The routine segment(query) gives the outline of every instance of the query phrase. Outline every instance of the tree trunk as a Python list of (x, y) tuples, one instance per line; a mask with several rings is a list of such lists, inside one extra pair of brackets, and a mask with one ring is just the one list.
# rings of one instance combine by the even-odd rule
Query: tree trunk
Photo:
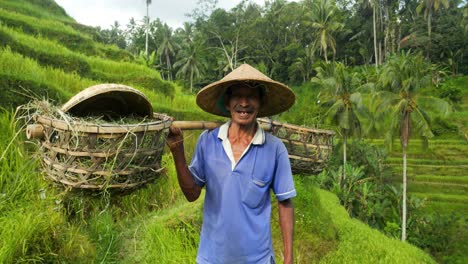
[(347, 179), (346, 178), (346, 168), (347, 158), (346, 151), (347, 139), (347, 135), (345, 131), (343, 134), (343, 173), (342, 171), (343, 176), (343, 180)]
[(403, 191), (402, 196), (403, 194), (402, 201), (402, 228), (401, 239), (402, 241), (406, 241), (406, 229), (407, 207), (406, 202), (407, 198), (406, 197), (407, 177), (406, 172), (407, 174), (407, 155), (406, 151), (407, 147), (405, 144), (403, 147)]
[(404, 116), (402, 121), (400, 133), (400, 137), (403, 154), (403, 180), (402, 203), (402, 221), (401, 230), (402, 228), (401, 239), (402, 241), (406, 241), (406, 235), (407, 213), (407, 148), (411, 132), (411, 112), (406, 111), (402, 113)]
[(192, 93), (193, 89), (193, 68), (191, 68), (190, 71), (190, 93)]
[(374, 3), (373, 12), (373, 27), (374, 43), (375, 61), (375, 65), (377, 68), (379, 64), (378, 61), (378, 55), (377, 44), (376, 27), (376, 8)]
[(323, 48), (324, 51), (324, 55), (325, 61), (328, 65), (327, 51), (327, 49), (325, 46), (324, 49)]
[(148, 11), (149, 7), (147, 3), (147, 8), (146, 25), (146, 35), (145, 50), (145, 54), (147, 62), (149, 58), (148, 55), (148, 39), (149, 23), (149, 9)]
[(168, 50), (166, 50), (166, 61), (168, 69), (168, 80), (171, 81), (172, 81), (172, 72), (171, 65), (170, 56), (168, 52)]
[(431, 29), (432, 11), (429, 11), (427, 20), (428, 26), (428, 39), (429, 41), (427, 49), (427, 57), (430, 61), (431, 45)]

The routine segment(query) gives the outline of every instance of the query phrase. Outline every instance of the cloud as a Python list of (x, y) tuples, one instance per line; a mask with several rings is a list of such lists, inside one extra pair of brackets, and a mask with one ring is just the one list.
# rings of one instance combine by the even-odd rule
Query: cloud
[[(78, 1), (74, 0), (56, 0), (57, 3), (64, 8), (66, 12), (78, 22), (82, 24), (93, 26), (99, 26), (104, 29), (109, 29), (117, 20), (122, 27), (127, 24), (132, 17), (137, 21), (141, 21), (146, 14), (146, 0), (82, 0)], [(191, 12), (196, 8), (198, 0), (152, 0), (152, 4), (149, 7), (149, 15), (151, 20), (158, 18), (173, 28), (181, 27), (184, 21), (190, 21), (186, 14)], [(218, 0), (218, 7), (228, 10), (237, 5), (242, 0)], [(250, 0), (264, 6), (265, 0)]]

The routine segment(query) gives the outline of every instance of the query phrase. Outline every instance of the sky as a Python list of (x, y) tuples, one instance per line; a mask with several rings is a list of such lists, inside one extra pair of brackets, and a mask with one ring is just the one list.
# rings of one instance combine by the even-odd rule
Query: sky
[[(114, 23), (114, 21), (118, 21), (121, 26), (125, 26), (132, 17), (139, 22), (146, 14), (146, 0), (55, 0), (58, 4), (64, 8), (68, 15), (72, 17), (79, 23), (92, 26), (99, 26), (103, 29), (109, 29)], [(149, 7), (149, 13), (150, 21), (158, 18), (173, 28), (181, 27), (184, 21), (190, 21), (186, 14), (191, 12), (196, 8), (198, 0), (152, 0), (152, 4)], [(240, 0), (218, 0), (218, 7), (229, 10), (242, 1)], [(263, 6), (266, 0), (249, 0)]]

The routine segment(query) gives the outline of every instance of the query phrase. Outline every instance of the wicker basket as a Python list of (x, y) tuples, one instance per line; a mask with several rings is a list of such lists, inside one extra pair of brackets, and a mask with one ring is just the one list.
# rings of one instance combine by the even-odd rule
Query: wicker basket
[[(87, 88), (75, 96), (61, 108), (64, 112), (73, 110), (73, 118), (57, 118), (57, 115), (43, 114), (35, 114), (32, 118), (35, 124), (27, 127), (28, 138), (36, 138), (34, 130), (39, 130), (37, 134), (42, 138), (41, 143), (42, 164), (48, 178), (69, 187), (85, 189), (125, 189), (138, 187), (160, 176), (162, 172), (161, 160), (165, 145), (165, 141), (171, 121), (170, 117), (162, 114), (155, 114), (148, 118), (152, 110), (151, 106), (144, 95), (131, 87), (112, 84), (107, 84)], [(126, 110), (124, 115), (137, 113), (141, 122), (136, 124), (125, 124), (121, 125), (114, 122), (107, 122), (103, 124), (87, 121), (79, 116), (83, 111), (87, 115), (93, 114), (89, 109), (93, 109), (93, 100), (102, 106), (109, 102), (119, 102)], [(121, 108), (114, 105), (113, 111), (109, 114), (108, 108), (94, 107), (96, 114), (103, 111), (106, 117), (114, 117), (122, 114)], [(90, 107), (82, 108), (87, 111), (79, 110), (84, 102)], [(141, 106), (132, 106), (139, 100)], [(91, 117), (87, 120), (96, 120)]]
[(330, 130), (316, 129), (288, 124), (278, 122), (263, 118), (259, 118), (258, 121), (261, 125), (271, 124), (271, 128), (270, 133), (281, 139), (287, 148), (292, 170), (295, 173), (300, 173), (315, 174), (321, 172), (327, 164), (332, 153), (333, 139), (335, 132)]
[(158, 177), (162, 173), (161, 161), (168, 129), (171, 123), (169, 116), (157, 114), (154, 119), (158, 120), (136, 125), (96, 125), (85, 123), (68, 123), (62, 120), (53, 119), (43, 116), (34, 117), (36, 124), (42, 125), (44, 138), (41, 142), (42, 163), (48, 177), (54, 181), (73, 188), (92, 189), (100, 189), (117, 188), (122, 189), (133, 188), (144, 184)]

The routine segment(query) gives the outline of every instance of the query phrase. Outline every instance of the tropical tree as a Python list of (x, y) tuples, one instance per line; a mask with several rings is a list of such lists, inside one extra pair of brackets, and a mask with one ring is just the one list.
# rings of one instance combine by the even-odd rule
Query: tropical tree
[[(316, 68), (317, 76), (311, 79), (323, 88), (318, 97), (324, 99), (323, 107), (324, 106), (329, 108), (324, 115), (324, 118), (329, 120), (340, 129), (341, 134), (343, 141), (343, 167), (346, 168), (346, 149), (348, 137), (354, 135), (361, 136), (361, 122), (358, 113), (363, 116), (368, 115), (368, 111), (362, 103), (362, 97), (359, 91), (359, 83), (354, 74), (349, 73), (344, 64), (340, 63), (323, 64)], [(346, 172), (343, 168), (343, 180), (346, 179)]]
[(120, 25), (118, 21), (115, 21), (110, 30), (106, 29), (102, 30), (100, 32), (104, 42), (108, 44), (114, 44), (118, 46), (119, 48), (124, 49), (126, 48), (126, 44), (125, 37), (123, 30), (120, 29)]
[(423, 9), (424, 11), (424, 17), (427, 21), (427, 29), (429, 42), (428, 49), (428, 58), (430, 54), (431, 42), (432, 22), (433, 14), (438, 11), (441, 5), (442, 5), (446, 8), (448, 8), (449, 4), (449, 0), (422, 0), (419, 4), (416, 9), (416, 10), (419, 15)]
[(158, 49), (158, 52), (160, 56), (160, 58), (165, 57), (166, 61), (166, 69), (168, 74), (167, 76), (168, 80), (172, 81), (172, 64), (171, 57), (173, 57), (176, 53), (180, 46), (179, 45), (175, 40), (173, 37), (172, 29), (166, 24), (164, 24), (162, 28), (163, 34), (163, 39)]
[(372, 9), (373, 23), (373, 38), (374, 50), (375, 62), (375, 66), (378, 67), (379, 63), (378, 49), (377, 44), (377, 22), (378, 10), (380, 7), (380, 1), (376, 0), (364, 0), (364, 3), (368, 4)]
[(304, 52), (303, 56), (297, 57), (293, 64), (292, 63), (291, 69), (294, 71), (300, 72), (302, 76), (302, 81), (304, 82), (309, 81), (313, 71), (314, 55), (313, 47), (311, 46), (306, 46), (304, 50)]
[(137, 23), (134, 18), (131, 18), (126, 27), (125, 32), (124, 30), (125, 39), (127, 43), (127, 50), (131, 52), (134, 55), (138, 56), (143, 49), (145, 44), (145, 27), (140, 24)]
[(314, 46), (318, 47), (326, 62), (328, 63), (328, 47), (332, 50), (334, 60), (336, 53), (336, 42), (334, 36), (334, 34), (340, 31), (344, 28), (344, 25), (338, 21), (338, 16), (336, 15), (337, 9), (334, 3), (329, 0), (319, 0), (312, 3), (312, 9), (309, 14), (310, 22), (306, 22), (314, 29), (314, 38), (315, 36)]
[(446, 114), (449, 109), (448, 103), (440, 99), (429, 96), (424, 96), (420, 94), (421, 89), (431, 85), (431, 79), (433, 68), (421, 55), (412, 55), (408, 52), (400, 55), (391, 57), (388, 62), (384, 65), (379, 78), (378, 84), (383, 90), (376, 93), (375, 99), (379, 101), (376, 111), (377, 116), (382, 117), (387, 117), (389, 127), (386, 134), (387, 143), (391, 146), (392, 139), (397, 133), (399, 136), (403, 154), (402, 215), (401, 223), (402, 227), (401, 240), (406, 241), (407, 207), (407, 149), (410, 138), (415, 133), (422, 138), (424, 145), (427, 145), (428, 139), (434, 136), (430, 127), (430, 119), (428, 114), (424, 108), (430, 106), (432, 110)]
[(178, 54), (178, 60), (174, 64), (174, 68), (179, 68), (176, 74), (176, 78), (184, 78), (188, 77), (190, 84), (190, 92), (194, 91), (193, 90), (193, 80), (200, 77), (206, 66), (206, 63), (200, 51), (201, 49), (201, 45), (197, 45), (193, 43), (188, 43), (186, 47), (180, 50)]

